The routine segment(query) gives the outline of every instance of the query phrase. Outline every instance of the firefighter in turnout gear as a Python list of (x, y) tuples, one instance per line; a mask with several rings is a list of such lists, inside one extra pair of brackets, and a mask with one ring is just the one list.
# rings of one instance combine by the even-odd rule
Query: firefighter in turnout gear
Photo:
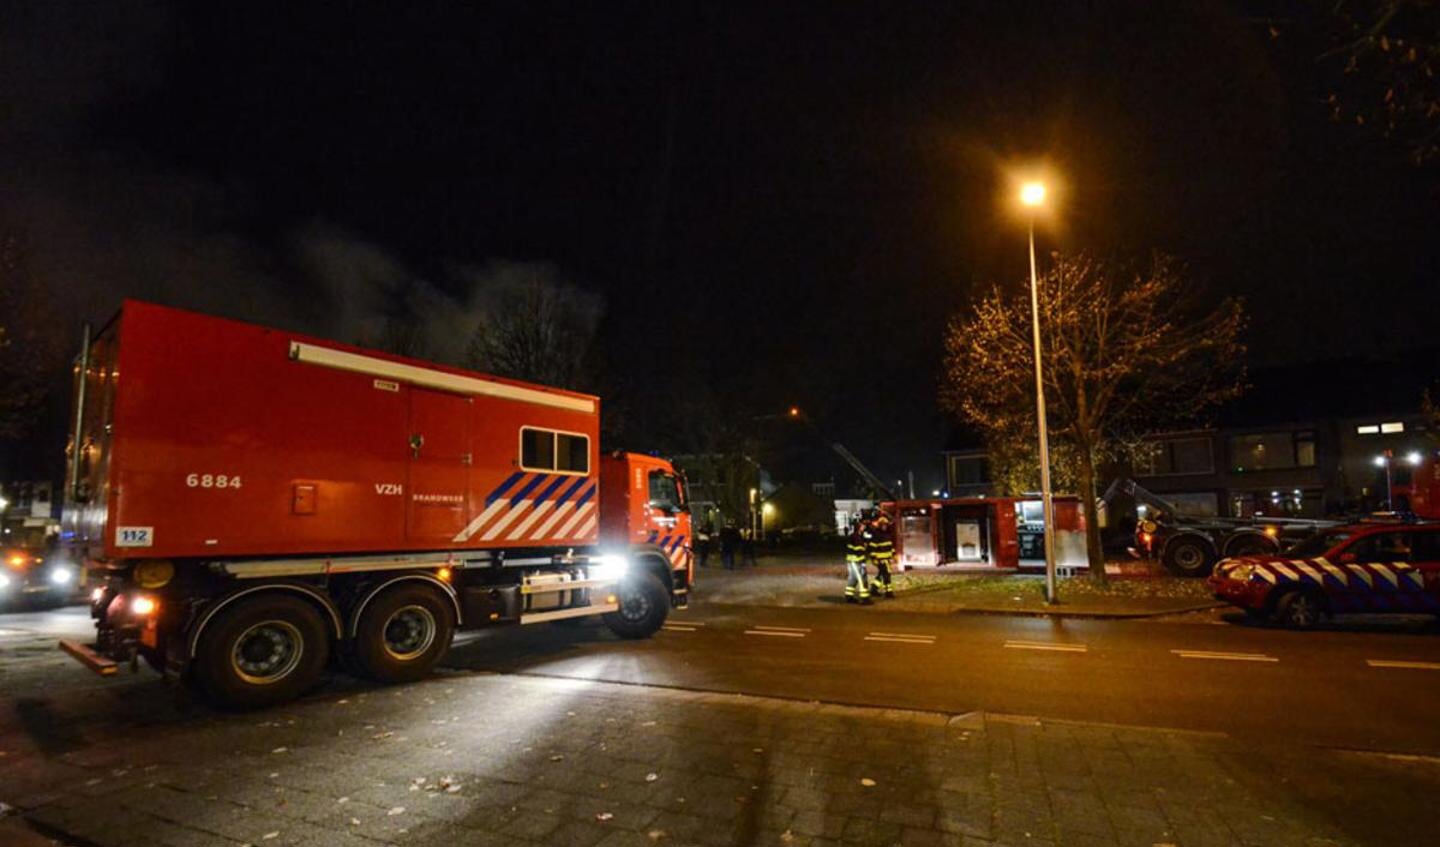
[(875, 566), (874, 594), (888, 598), (894, 598), (890, 567), (893, 561), (895, 549), (893, 527), (888, 516), (880, 511), (874, 519), (865, 524), (866, 551), (869, 562)]
[(867, 605), (871, 603), (866, 561), (867, 557), (867, 546), (864, 534), (864, 525), (862, 521), (857, 520), (847, 540), (846, 559), (848, 576), (845, 591), (846, 603), (858, 603)]

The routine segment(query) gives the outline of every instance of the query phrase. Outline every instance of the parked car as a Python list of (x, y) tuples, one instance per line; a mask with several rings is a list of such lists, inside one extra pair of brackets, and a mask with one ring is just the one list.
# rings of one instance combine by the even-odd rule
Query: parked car
[(1310, 628), (1326, 617), (1346, 613), (1426, 613), (1440, 615), (1440, 524), (1388, 524), (1353, 524), (1322, 530), (1280, 555), (1260, 555), (1231, 558), (1218, 563), (1208, 582), (1216, 597), (1245, 610), (1248, 615), (1295, 628)]

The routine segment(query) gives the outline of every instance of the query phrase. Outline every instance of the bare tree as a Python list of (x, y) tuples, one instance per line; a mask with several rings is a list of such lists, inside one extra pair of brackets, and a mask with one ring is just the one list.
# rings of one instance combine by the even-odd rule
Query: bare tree
[(466, 365), (494, 374), (563, 387), (583, 385), (588, 354), (603, 309), (600, 297), (563, 283), (539, 269), (529, 268), (517, 274), (503, 275), (490, 283), (485, 294), (486, 307), (467, 342)]
[(1329, 7), (1325, 36), (1332, 45), (1320, 58), (1341, 68), (1327, 99), (1333, 118), (1380, 131), (1405, 146), (1416, 164), (1440, 160), (1440, 3), (1435, 0), (1335, 0)]
[[(1209, 312), (1197, 309), (1178, 263), (1158, 254), (1143, 266), (1107, 262), (1082, 254), (1056, 257), (1041, 283), (1040, 303), (1048, 421), (1055, 447), (1052, 459), (1060, 479), (1078, 485), (1088, 528), (1087, 549), (1093, 577), (1105, 579), (1096, 505), (1097, 467), (1134, 449), (1141, 433), (1187, 421), (1240, 393), (1244, 386), (1243, 306), (1228, 299)], [(1036, 432), (1030, 302), (1026, 288), (995, 289), (968, 314), (952, 318), (945, 337), (946, 358), (941, 390), (942, 405), (982, 432), (1003, 480), (1013, 487), (1031, 488), (1039, 471), (1032, 443)]]

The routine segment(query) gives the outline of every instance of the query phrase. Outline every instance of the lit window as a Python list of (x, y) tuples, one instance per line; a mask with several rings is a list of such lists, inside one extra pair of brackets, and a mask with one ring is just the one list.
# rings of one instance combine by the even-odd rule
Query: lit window
[(1385, 434), (1398, 433), (1403, 433), (1405, 430), (1404, 422), (1388, 422), (1380, 424), (1380, 432)]
[(1361, 425), (1356, 427), (1357, 434), (1364, 435), (1378, 434), (1380, 431), (1379, 425)]

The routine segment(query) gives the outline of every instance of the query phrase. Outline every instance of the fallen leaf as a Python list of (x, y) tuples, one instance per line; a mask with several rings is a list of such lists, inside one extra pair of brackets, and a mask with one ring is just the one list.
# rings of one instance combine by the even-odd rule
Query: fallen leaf
[(402, 814), (406, 811), (405, 807), (397, 806), (390, 808), (387, 812), (387, 816), (396, 816)]
[(595, 819), (602, 822), (611, 821), (615, 816), (609, 812), (600, 812), (595, 815)]
[(349, 822), (351, 826), (357, 826), (361, 825), (360, 819), (352, 817)]
[(262, 836), (262, 840), (271, 840), (276, 838), (280, 835), (280, 831), (274, 831), (265, 834)]
[(657, 725), (657, 721), (651, 720), (650, 721), (646, 721), (641, 724), (642, 727), (649, 727)]
[(341, 804), (348, 803), (350, 799), (348, 796), (343, 796), (337, 799), (337, 803)]
[(563, 755), (556, 754), (549, 757), (550, 762), (559, 762), (565, 759)]
[(652, 782), (657, 781), (659, 777), (657, 773), (647, 773), (645, 780), (647, 782)]
[(282, 746), (273, 749), (271, 754), (280, 754), (284, 753), (288, 751), (287, 747)]
[(647, 834), (650, 839), (654, 841), (660, 840), (666, 837), (667, 833), (663, 830), (656, 829), (648, 832)]
[(873, 787), (877, 785), (876, 781), (872, 779), (867, 777), (860, 780), (860, 784), (865, 787)]

